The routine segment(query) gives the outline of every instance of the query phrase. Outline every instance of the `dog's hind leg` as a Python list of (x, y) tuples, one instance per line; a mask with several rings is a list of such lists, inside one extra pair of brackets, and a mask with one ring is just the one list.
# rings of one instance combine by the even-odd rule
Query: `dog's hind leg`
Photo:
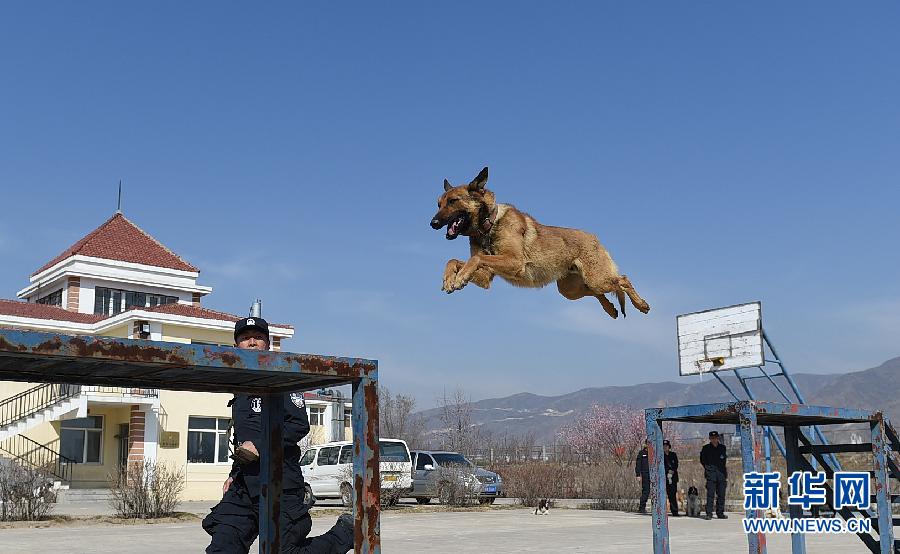
[(617, 290), (615, 293), (619, 304), (621, 313), (623, 317), (626, 317), (625, 306), (625, 293), (621, 290)]
[(570, 273), (557, 281), (558, 290), (561, 295), (570, 300), (577, 300), (586, 296), (593, 296), (594, 292), (585, 284), (581, 275), (576, 273)]
[[(623, 291), (626, 295), (627, 294), (635, 308), (645, 314), (649, 312), (650, 307), (646, 301), (638, 295), (628, 277), (624, 275), (620, 275), (618, 281), (618, 289), (617, 294), (621, 295)], [(623, 313), (624, 311), (624, 299), (619, 298), (623, 305)]]
[[(618, 317), (618, 312), (613, 304), (605, 297), (605, 293), (618, 293), (618, 276), (613, 272), (615, 268), (596, 259), (586, 260), (576, 260), (574, 264), (579, 270), (581, 279), (585, 287), (589, 290), (589, 294), (596, 297), (607, 314), (614, 319)], [(624, 315), (624, 302), (621, 297), (619, 301)]]
[(571, 273), (556, 282), (561, 295), (570, 300), (576, 300), (588, 296), (593, 296), (599, 300), (605, 312), (614, 319), (618, 317), (618, 313), (614, 305), (602, 294), (597, 294), (590, 288), (586, 284), (582, 276), (577, 273)]
[[(595, 296), (600, 302), (601, 305), (608, 315), (614, 319), (618, 318), (618, 313), (614, 305), (603, 294), (595, 295)], [(623, 317), (624, 315), (624, 309), (623, 311)]]

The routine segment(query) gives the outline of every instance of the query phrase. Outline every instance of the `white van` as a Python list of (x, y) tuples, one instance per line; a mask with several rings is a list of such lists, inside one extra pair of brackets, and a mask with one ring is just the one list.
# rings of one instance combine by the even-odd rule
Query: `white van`
[[(352, 506), (352, 467), (353, 445), (351, 441), (339, 441), (309, 447), (302, 456), (300, 462), (305, 480), (317, 498), (340, 498), (346, 507)], [(412, 491), (412, 467), (410, 453), (405, 441), (397, 439), (379, 439), (379, 446), (381, 485), (382, 489), (403, 489), (404, 495)]]

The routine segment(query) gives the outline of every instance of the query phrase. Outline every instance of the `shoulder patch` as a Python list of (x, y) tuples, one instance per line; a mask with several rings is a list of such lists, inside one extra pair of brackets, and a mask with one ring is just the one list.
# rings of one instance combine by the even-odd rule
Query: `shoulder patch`
[(292, 402), (295, 406), (299, 408), (304, 408), (305, 404), (304, 396), (302, 392), (290, 392), (290, 398)]
[(253, 412), (257, 413), (261, 413), (261, 397), (250, 397), (250, 407)]

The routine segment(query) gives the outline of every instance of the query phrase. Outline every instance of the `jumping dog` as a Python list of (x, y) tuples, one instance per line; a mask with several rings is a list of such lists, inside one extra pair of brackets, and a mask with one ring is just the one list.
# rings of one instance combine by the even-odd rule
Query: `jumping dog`
[(596, 236), (581, 230), (543, 225), (527, 214), (508, 204), (497, 204), (494, 192), (487, 189), (488, 171), (486, 166), (470, 183), (454, 187), (445, 179), (443, 193), (438, 200), (438, 210), (431, 222), (432, 229), (447, 227), (446, 238), (451, 241), (461, 235), (469, 237), (471, 257), (466, 261), (452, 259), (447, 262), (444, 273), (442, 290), (448, 293), (460, 290), (470, 282), (488, 290), (494, 277), (498, 276), (515, 286), (537, 288), (556, 282), (559, 293), (571, 301), (588, 296), (596, 298), (610, 318), (618, 318), (616, 307), (605, 295), (609, 293), (616, 295), (621, 313), (625, 316), (625, 295), (640, 312), (647, 313), (651, 307), (639, 296), (628, 277), (619, 273), (617, 266)]

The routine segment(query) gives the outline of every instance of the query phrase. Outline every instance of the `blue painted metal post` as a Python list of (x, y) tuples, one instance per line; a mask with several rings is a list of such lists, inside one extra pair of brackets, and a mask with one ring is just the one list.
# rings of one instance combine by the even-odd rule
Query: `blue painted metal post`
[(355, 540), (354, 552), (358, 554), (380, 554), (380, 501), (379, 430), (377, 380), (377, 368), (370, 371), (362, 379), (353, 382), (352, 412), (353, 440), (354, 455), (353, 460), (353, 487), (354, 497), (353, 507)]
[[(748, 396), (748, 400), (753, 401), (757, 400), (748, 383), (746, 378), (736, 369), (734, 372), (736, 377)], [(775, 442), (783, 456), (785, 456), (786, 452), (777, 435), (771, 435), (771, 437)], [(768, 427), (765, 435), (766, 447), (768, 450), (770, 447), (768, 443), (770, 436), (768, 432)], [(759, 369), (763, 372), (764, 375), (768, 376), (760, 365)], [(780, 392), (780, 388), (776, 385), (776, 389)], [(781, 394), (790, 402), (783, 393)]]
[(879, 530), (880, 552), (884, 554), (891, 554), (894, 550), (893, 526), (891, 509), (888, 458), (888, 452), (885, 437), (883, 413), (877, 412), (871, 422), (871, 439), (874, 461), (874, 467), (875, 489)]
[[(793, 472), (802, 471), (805, 469), (802, 464), (802, 455), (799, 449), (800, 444), (799, 442), (800, 428), (796, 426), (785, 426), (784, 431), (785, 439), (787, 471), (789, 477)], [(805, 534), (796, 532), (792, 534), (792, 554), (806, 554)], [(793, 503), (789, 507), (789, 518), (794, 519), (802, 517), (802, 507)]]
[(650, 443), (648, 447), (648, 460), (650, 467), (652, 511), (654, 554), (669, 554), (670, 550), (666, 503), (667, 499), (665, 485), (666, 481), (663, 450), (663, 438), (662, 424), (659, 420), (660, 409), (645, 409), (645, 420), (647, 436)]
[(275, 393), (262, 396), (261, 427), (262, 444), (256, 446), (260, 454), (259, 546), (259, 554), (277, 554), (281, 552), (281, 536), (280, 532), (284, 445), (283, 440), (284, 410), (284, 395)]
[[(756, 412), (754, 403), (742, 403), (740, 410), (738, 430), (740, 434), (743, 468), (743, 473), (759, 472), (761, 464), (761, 449), (759, 431), (757, 424)], [(767, 550), (765, 533), (747, 533), (749, 554), (765, 554)], [(744, 513), (746, 518), (764, 518), (763, 510), (748, 510)]]
[(773, 433), (770, 426), (765, 426), (764, 429), (764, 447), (766, 468), (766, 472), (772, 472), (771, 457), (771, 448), (770, 437)]

